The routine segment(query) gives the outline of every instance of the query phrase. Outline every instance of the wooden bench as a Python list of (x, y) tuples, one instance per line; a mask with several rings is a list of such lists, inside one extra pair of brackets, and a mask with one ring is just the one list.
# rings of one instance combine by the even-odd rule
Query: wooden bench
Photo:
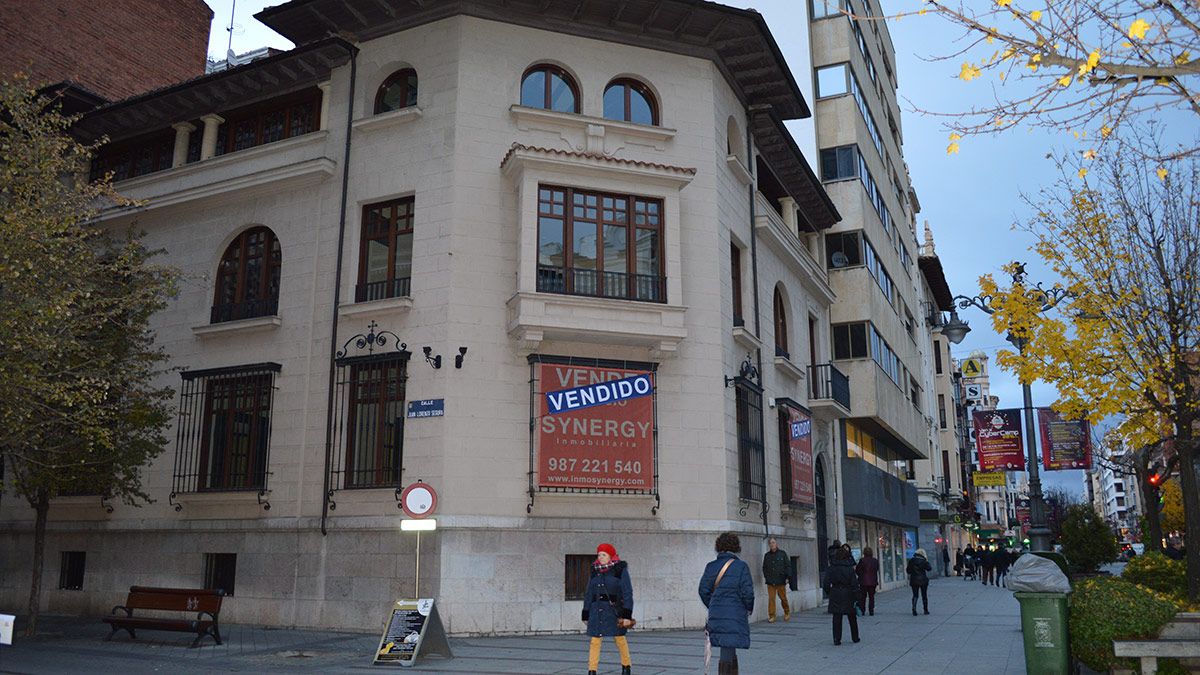
[[(132, 639), (136, 639), (135, 629), (161, 630), (194, 633), (196, 637), (190, 646), (195, 648), (206, 634), (212, 636), (218, 645), (222, 644), (219, 632), (218, 620), (224, 590), (199, 589), (161, 588), (134, 586), (130, 590), (125, 604), (114, 607), (110, 615), (102, 620), (113, 628), (105, 641), (109, 641), (118, 630), (126, 630)], [(150, 610), (195, 613), (196, 619), (153, 616), (134, 616), (134, 610)]]
[(1157, 658), (1193, 658), (1200, 657), (1200, 641), (1187, 639), (1154, 639), (1152, 640), (1113, 640), (1114, 654), (1119, 657), (1132, 657), (1140, 659), (1142, 675), (1152, 675), (1157, 672)]

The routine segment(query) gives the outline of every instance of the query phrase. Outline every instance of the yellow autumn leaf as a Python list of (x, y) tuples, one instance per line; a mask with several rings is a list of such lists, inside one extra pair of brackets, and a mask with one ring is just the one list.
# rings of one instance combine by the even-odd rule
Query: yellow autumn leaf
[(917, 13), (919, 16), (924, 15), (927, 13), (927, 8), (921, 8)]
[(1191, 56), (1189, 51), (1186, 50), (1174, 59), (1174, 63), (1177, 65), (1184, 65), (1191, 61)]
[(1101, 56), (1100, 52), (1096, 50), (1090, 53), (1087, 62), (1088, 67), (1089, 65), (1089, 70), (1094, 69), (1099, 63)]
[(950, 141), (956, 141), (961, 139), (962, 138), (959, 134), (955, 132), (951, 132), (948, 137)]
[(974, 66), (967, 62), (964, 62), (961, 67), (959, 78), (965, 81), (970, 81), (980, 76), (981, 72), (979, 68)]
[(1122, 47), (1127, 49), (1133, 47), (1133, 46), (1132, 42), (1125, 41), (1121, 43)]
[(1083, 179), (1088, 173), (1088, 169), (1084, 168), (1080, 168), (1078, 172), (1078, 176)]
[(1087, 160), (1094, 160), (1097, 156), (1097, 152), (1093, 149), (1089, 149), (1082, 153), (1083, 158)]
[(1004, 81), (1006, 77), (1006, 73), (1002, 71), (1000, 73), (999, 71), (999, 76), (1000, 80)]
[(994, 42), (994, 35), (990, 33), (986, 36), (985, 40), (987, 44), (993, 44)]
[(1011, 0), (996, 0), (996, 5), (1000, 7), (1007, 7), (1011, 5)]
[(1058, 84), (1065, 87), (1070, 85), (1073, 77), (1069, 74), (1068, 74), (1058, 79)]
[(1147, 32), (1151, 25), (1151, 24), (1140, 18), (1132, 22), (1129, 28), (1128, 35), (1131, 39), (1144, 39)]
[(1107, 138), (1113, 131), (1111, 127), (1105, 125), (1100, 130), (1102, 138)]
[(948, 145), (946, 151), (948, 155), (955, 154), (959, 154), (959, 145), (956, 141)]
[(1030, 13), (1030, 18), (1036, 22), (1040, 22), (1042, 14), (1041, 10), (1035, 10)]
[(1009, 47), (1001, 54), (1001, 59), (1006, 60), (1012, 57), (1016, 52), (1015, 48)]
[(1164, 181), (1169, 172), (1165, 167), (1160, 167), (1156, 170), (1156, 174), (1159, 180)]

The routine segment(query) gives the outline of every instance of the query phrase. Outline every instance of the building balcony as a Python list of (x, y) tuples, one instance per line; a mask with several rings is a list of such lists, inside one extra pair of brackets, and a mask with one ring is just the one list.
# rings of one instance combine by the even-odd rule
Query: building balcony
[(919, 501), (916, 488), (904, 480), (857, 458), (843, 457), (842, 462), (843, 475), (842, 480), (844, 508), (847, 517), (862, 517), (916, 528), (920, 520)]
[[(755, 229), (762, 239), (778, 253), (800, 280), (813, 297), (827, 304), (832, 304), (836, 298), (824, 266), (804, 242), (800, 240), (794, 215), (787, 218), (781, 216), (762, 193), (756, 193), (755, 222)], [(794, 204), (790, 198), (783, 200), (786, 212), (794, 212)]]
[(518, 292), (507, 302), (509, 335), (518, 341), (519, 352), (528, 353), (538, 351), (544, 341), (561, 341), (646, 348), (649, 359), (656, 360), (672, 357), (687, 333), (684, 323), (686, 307), (655, 301), (637, 301), (626, 299), (539, 291), (533, 292)]
[(827, 419), (839, 419), (851, 416), (851, 399), (849, 378), (831, 363), (810, 365), (807, 369), (810, 383), (809, 406), (815, 417)]
[(928, 444), (928, 427), (925, 417), (914, 406), (908, 398), (907, 393), (894, 383), (871, 358), (837, 361), (837, 367), (845, 372), (852, 384), (850, 409), (856, 421), (871, 432), (888, 440), (910, 459), (925, 459), (924, 449)]

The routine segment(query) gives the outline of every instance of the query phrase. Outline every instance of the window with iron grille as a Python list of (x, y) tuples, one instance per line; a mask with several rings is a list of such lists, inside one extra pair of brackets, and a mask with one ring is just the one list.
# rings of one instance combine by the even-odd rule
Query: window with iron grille
[(266, 491), (274, 380), (281, 367), (274, 362), (253, 365), (183, 372), (177, 436), (178, 451), (172, 493), (251, 490)]
[(85, 570), (86, 553), (81, 551), (61, 551), (60, 577), (58, 588), (66, 590), (82, 590)]
[(363, 212), (359, 275), (355, 296), (357, 302), (409, 296), (411, 291), (412, 252), (414, 215), (414, 198), (410, 196), (364, 206)]
[(743, 499), (758, 501), (765, 501), (765, 464), (762, 411), (762, 391), (752, 383), (744, 381), (738, 381), (735, 387), (736, 393), (736, 416), (738, 436), (739, 474), (739, 496)]
[(660, 200), (627, 195), (604, 193), (541, 185), (539, 189), (537, 291), (544, 292), (666, 303), (665, 280), (663, 273), (663, 214)]
[(399, 487), (402, 480), (405, 409), (405, 390), (409, 353), (405, 351), (339, 360), (338, 365), (337, 400), (333, 460), (331, 464), (331, 489)]
[(211, 322), (215, 323), (264, 316), (271, 316), (277, 314), (281, 273), (281, 246), (271, 229), (260, 226), (245, 231), (230, 243), (221, 259), (217, 273), (216, 292), (211, 314)]
[(564, 600), (583, 600), (589, 580), (592, 563), (595, 559), (595, 555), (585, 554), (567, 554), (565, 560), (565, 577), (564, 581), (565, 587)]
[(205, 553), (204, 589), (223, 590), (226, 596), (233, 596), (235, 588), (237, 555), (233, 553)]

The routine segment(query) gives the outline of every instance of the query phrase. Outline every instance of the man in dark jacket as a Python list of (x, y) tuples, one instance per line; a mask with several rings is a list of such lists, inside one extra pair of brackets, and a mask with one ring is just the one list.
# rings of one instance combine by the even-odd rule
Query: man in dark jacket
[(858, 579), (848, 553), (840, 549), (835, 555), (835, 560), (827, 572), (823, 587), (829, 595), (829, 610), (832, 615), (832, 624), (834, 644), (840, 646), (842, 634), (842, 615), (848, 617), (852, 640), (856, 643), (860, 641), (855, 607), (859, 593)]
[(768, 539), (769, 551), (764, 554), (762, 565), (763, 576), (768, 587), (768, 623), (774, 623), (776, 614), (776, 598), (778, 595), (783, 611), (783, 619), (786, 623), (790, 618), (790, 608), (787, 596), (787, 592), (791, 581), (791, 568), (790, 559), (786, 552), (779, 548), (776, 538)]

